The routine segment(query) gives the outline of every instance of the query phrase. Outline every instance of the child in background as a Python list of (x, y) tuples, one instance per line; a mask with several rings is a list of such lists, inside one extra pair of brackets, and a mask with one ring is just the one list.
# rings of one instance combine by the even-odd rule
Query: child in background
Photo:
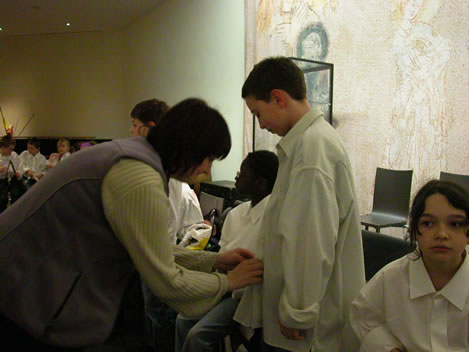
[[(236, 178), (236, 190), (241, 194), (249, 196), (251, 200), (240, 204), (229, 212), (223, 225), (223, 232), (220, 242), (220, 253), (235, 248), (242, 247), (254, 252), (257, 257), (261, 256), (262, 242), (261, 235), (259, 231), (263, 215), (275, 182), (279, 164), (277, 156), (273, 152), (261, 150), (249, 153), (241, 165), (240, 171)], [(220, 341), (238, 325), (233, 320), (233, 316), (237, 308), (242, 292), (237, 291), (232, 295), (228, 295), (216, 306), (199, 320), (190, 320), (179, 314), (176, 323), (176, 352), (217, 351)]]
[(371, 279), (352, 303), (351, 319), (353, 328), (361, 340), (361, 351), (386, 352), (412, 352), (469, 351), (469, 263), (467, 259), (466, 246), (469, 241), (469, 193), (463, 188), (453, 183), (445, 181), (433, 180), (424, 185), (416, 195), (411, 208), (408, 235), (409, 240), (414, 252), (387, 265)]
[(23, 164), (24, 176), (37, 180), (44, 176), (45, 172), (47, 168), (47, 161), (44, 155), (40, 154), (40, 141), (34, 139), (30, 139), (27, 143), (27, 149), (20, 154), (20, 158)]
[[(15, 139), (10, 135), (5, 135), (0, 140), (0, 213), (8, 207), (8, 194), (11, 190), (11, 182), (8, 181), (15, 176), (19, 180), (22, 176), (22, 163), (20, 158), (14, 150), (16, 143)], [(21, 195), (17, 192), (13, 192), (11, 201), (14, 202)]]
[(71, 155), (70, 150), (70, 142), (67, 138), (62, 138), (58, 140), (57, 145), (58, 153), (52, 153), (49, 158), (48, 165), (49, 169), (57, 165), (57, 163), (61, 162), (62, 161)]

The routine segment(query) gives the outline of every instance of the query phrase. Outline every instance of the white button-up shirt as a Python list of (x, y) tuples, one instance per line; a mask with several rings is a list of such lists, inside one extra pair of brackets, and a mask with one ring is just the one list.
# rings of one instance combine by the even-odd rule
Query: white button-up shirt
[[(22, 175), (23, 171), (21, 159), (17, 154), (16, 152), (12, 151), (12, 153), (8, 156), (4, 156), (0, 155), (0, 165), (2, 168), (6, 168), (5, 171), (1, 172), (0, 175), (0, 179), (4, 179), (8, 177), (12, 177), (14, 174), (13, 168), (14, 166), (14, 170), (21, 175)], [(12, 168), (10, 164), (10, 159), (13, 166), (13, 167)]]
[(227, 215), (223, 227), (223, 232), (219, 243), (220, 245), (220, 253), (237, 248), (245, 248), (255, 253), (257, 258), (262, 258), (263, 254), (262, 252), (263, 248), (259, 248), (258, 243), (259, 232), (261, 221), (263, 215), (270, 196), (267, 196), (253, 207), (251, 201), (248, 201), (241, 204), (232, 209)]
[(47, 166), (47, 160), (44, 155), (39, 152), (35, 155), (26, 150), (20, 154), (20, 158), (22, 162), (24, 172), (31, 170), (33, 175), (44, 174), (46, 170)]
[(469, 261), (467, 257), (454, 276), (440, 291), (436, 291), (421, 258), (415, 260), (414, 254), (410, 254), (387, 265), (370, 280), (352, 304), (352, 326), (361, 339), (362, 345), (361, 351), (388, 352), (395, 348), (399, 348), (411, 352), (469, 352)]
[[(279, 169), (276, 182), (265, 213), (261, 230), (265, 240), (264, 248), (263, 317), (264, 340), (270, 345), (297, 352), (306, 351), (337, 352), (356, 351), (358, 343), (347, 323), (351, 303), (365, 283), (364, 264), (360, 222), (351, 167), (345, 148), (338, 134), (331, 125), (327, 123), (319, 110), (313, 109), (302, 117), (278, 144)], [(305, 339), (300, 341), (288, 339), (281, 334), (279, 322), (287, 327), (305, 330)]]
[(200, 204), (195, 193), (188, 184), (179, 181), (175, 179), (171, 178), (168, 185), (169, 189), (169, 207), (170, 213), (169, 232), (172, 244), (176, 244), (177, 239), (182, 239), (191, 225), (204, 222)]

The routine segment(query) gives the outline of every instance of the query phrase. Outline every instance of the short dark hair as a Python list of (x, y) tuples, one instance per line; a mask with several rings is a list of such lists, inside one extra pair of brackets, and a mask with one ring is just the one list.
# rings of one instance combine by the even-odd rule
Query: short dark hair
[(249, 169), (254, 172), (257, 176), (262, 178), (267, 181), (267, 187), (266, 191), (267, 191), (269, 195), (272, 191), (277, 175), (279, 164), (278, 158), (276, 154), (270, 151), (264, 150), (260, 150), (258, 151), (250, 152), (246, 157), (244, 161)]
[(31, 144), (32, 145), (36, 148), (39, 149), (41, 144), (39, 140), (37, 139), (29, 139), (27, 142), (27, 144)]
[(301, 100), (306, 98), (306, 85), (304, 75), (301, 69), (291, 60), (285, 57), (271, 57), (264, 60), (255, 65), (246, 80), (242, 88), (242, 99), (251, 96), (258, 100), (262, 100), (268, 102), (271, 98), (270, 94), (273, 89), (281, 89), (287, 92), (293, 98), (297, 100)]
[(16, 141), (12, 136), (11, 134), (8, 134), (4, 136), (0, 139), (0, 147), (6, 148), (12, 145), (15, 146), (16, 146)]
[(222, 159), (227, 156), (231, 148), (231, 139), (227, 123), (221, 114), (215, 109), (208, 106), (205, 101), (195, 98), (189, 98), (182, 101), (171, 108), (163, 119), (153, 128), (149, 132), (147, 139), (159, 154), (162, 160), (164, 169), (171, 175), (178, 173), (183, 174), (201, 164), (205, 158)]
[(144, 124), (148, 124), (149, 122), (153, 122), (157, 125), (162, 119), (169, 109), (168, 105), (163, 101), (156, 99), (149, 99), (141, 102), (135, 105), (131, 112), (131, 117), (139, 120)]
[[(419, 190), (414, 199), (411, 208), (409, 218), (409, 225), (408, 232), (406, 236), (406, 240), (409, 244), (411, 249), (416, 253), (417, 257), (421, 256), (417, 249), (417, 235), (420, 235), (418, 228), (418, 222), (425, 209), (425, 202), (428, 197), (434, 194), (440, 194), (446, 197), (451, 205), (457, 209), (465, 211), (467, 218), (469, 215), (469, 192), (463, 187), (451, 181), (437, 180), (432, 180), (427, 183)], [(467, 235), (469, 236), (469, 231)]]

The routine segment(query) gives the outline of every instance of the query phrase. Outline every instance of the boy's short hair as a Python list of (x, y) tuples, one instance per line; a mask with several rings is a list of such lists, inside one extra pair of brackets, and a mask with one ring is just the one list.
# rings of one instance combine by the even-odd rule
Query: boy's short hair
[(246, 80), (242, 88), (242, 98), (244, 99), (251, 96), (258, 100), (262, 100), (268, 102), (271, 98), (270, 94), (273, 89), (280, 89), (286, 91), (293, 99), (302, 100), (306, 98), (306, 86), (304, 74), (300, 68), (291, 60), (285, 57), (271, 57), (264, 60), (255, 65)]
[(57, 146), (58, 146), (63, 143), (64, 144), (66, 144), (70, 149), (70, 145), (71, 145), (69, 140), (65, 138), (60, 138), (57, 142)]
[(37, 139), (29, 139), (27, 142), (27, 144), (33, 145), (35, 148), (40, 149), (40, 145), (41, 145), (40, 141)]
[(278, 158), (276, 154), (270, 151), (264, 150), (260, 150), (258, 151), (250, 152), (246, 157), (244, 161), (249, 169), (256, 174), (256, 176), (263, 178), (267, 181), (267, 186), (266, 191), (270, 194), (272, 191), (277, 175), (279, 164)]
[(171, 108), (166, 115), (154, 128), (150, 129), (147, 139), (161, 157), (164, 169), (171, 175), (178, 173), (182, 174), (198, 166), (203, 162), (205, 158), (222, 159), (227, 156), (231, 148), (231, 139), (227, 123), (221, 114), (215, 109), (208, 106), (205, 101), (195, 98), (189, 98), (182, 101)]
[(149, 99), (151, 100), (146, 100), (139, 103), (132, 109), (131, 113), (131, 117), (140, 120), (143, 124), (147, 124), (150, 122), (154, 122), (156, 126), (162, 119), (169, 109), (168, 105), (163, 101), (156, 99)]

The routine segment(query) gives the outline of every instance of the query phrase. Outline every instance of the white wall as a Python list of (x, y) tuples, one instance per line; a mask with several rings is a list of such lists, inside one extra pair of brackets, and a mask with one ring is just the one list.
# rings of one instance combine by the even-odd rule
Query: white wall
[(227, 120), (232, 136), (232, 149), (228, 157), (223, 161), (214, 163), (212, 174), (214, 180), (228, 179), (233, 180), (242, 160), (243, 101), (241, 97), (241, 89), (244, 79), (244, 10), (243, 1), (223, 0), (204, 0), (194, 1), (175, 0), (163, 2), (154, 12), (123, 30), (124, 44), (124, 82), (126, 102), (128, 112), (139, 101), (155, 97), (167, 101), (170, 106), (188, 97), (198, 97), (204, 99), (212, 106), (218, 109)]
[(14, 125), (17, 120), (20, 129), (34, 112), (35, 117), (25, 130), (22, 136), (95, 136), (99, 138), (116, 138), (129, 136), (130, 110), (139, 101), (155, 97), (166, 100), (170, 105), (190, 96), (201, 97), (218, 110), (226, 117), (232, 136), (232, 150), (227, 159), (214, 164), (212, 175), (213, 180), (233, 179), (242, 161), (242, 138), (243, 102), (240, 96), (244, 75), (244, 1), (224, 0), (202, 0), (194, 1), (172, 0), (163, 2), (155, 11), (118, 32), (110, 33), (88, 33), (4, 38), (0, 40), (0, 102), (6, 118)]
[(95, 136), (99, 138), (113, 138), (125, 136), (129, 121), (123, 114), (123, 81), (120, 43), (120, 39), (117, 33), (84, 33), (76, 34), (30, 36), (14, 38), (3, 38), (0, 42), (0, 103), (5, 117), (11, 123), (18, 126), (14, 132), (18, 134), (29, 118), (34, 112), (35, 116), (21, 136)]

